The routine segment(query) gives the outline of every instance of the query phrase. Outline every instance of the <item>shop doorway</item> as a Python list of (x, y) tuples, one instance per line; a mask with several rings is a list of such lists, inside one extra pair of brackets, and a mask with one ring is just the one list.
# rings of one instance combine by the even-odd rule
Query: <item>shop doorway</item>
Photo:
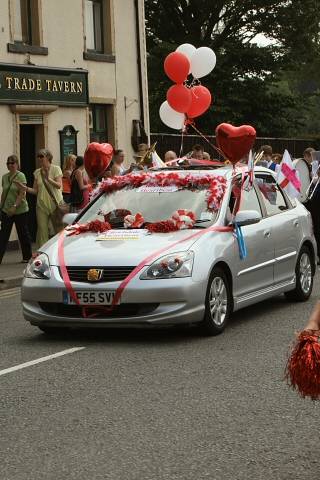
[[(28, 186), (33, 186), (34, 179), (33, 172), (38, 166), (36, 163), (36, 153), (39, 148), (43, 147), (44, 143), (44, 132), (43, 125), (25, 124), (20, 124), (20, 157), (21, 171), (25, 174)], [(36, 196), (27, 194), (27, 198), (29, 206), (29, 228), (33, 243), (36, 238), (37, 225), (36, 216)]]

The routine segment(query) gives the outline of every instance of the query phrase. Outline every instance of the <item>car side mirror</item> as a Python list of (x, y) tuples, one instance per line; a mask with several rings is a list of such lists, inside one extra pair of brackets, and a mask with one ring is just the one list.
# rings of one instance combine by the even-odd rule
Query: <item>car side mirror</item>
[(245, 226), (255, 224), (259, 222), (262, 218), (261, 214), (258, 211), (254, 210), (245, 210), (238, 212), (233, 220), (233, 224), (237, 223), (239, 227), (240, 226)]
[(64, 215), (62, 221), (64, 225), (71, 225), (75, 220), (78, 215), (77, 213), (68, 213)]

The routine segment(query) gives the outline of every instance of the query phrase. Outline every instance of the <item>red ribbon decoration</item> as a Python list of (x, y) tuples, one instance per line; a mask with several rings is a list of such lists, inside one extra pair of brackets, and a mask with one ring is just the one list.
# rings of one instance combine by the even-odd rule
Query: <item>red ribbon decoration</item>
[(58, 240), (58, 257), (62, 278), (64, 282), (66, 288), (71, 297), (75, 302), (78, 306), (80, 303), (73, 288), (71, 284), (70, 278), (66, 267), (64, 256), (64, 229), (60, 234)]
[(162, 248), (147, 257), (137, 265), (131, 273), (122, 282), (116, 291), (112, 304), (112, 306), (116, 305), (120, 299), (122, 294), (124, 290), (128, 284), (143, 268), (160, 255), (166, 251), (169, 250), (179, 244), (189, 240), (196, 237), (200, 236), (209, 231), (229, 232), (233, 231), (233, 227), (210, 227), (200, 232), (197, 232), (181, 240), (177, 241), (170, 245)]

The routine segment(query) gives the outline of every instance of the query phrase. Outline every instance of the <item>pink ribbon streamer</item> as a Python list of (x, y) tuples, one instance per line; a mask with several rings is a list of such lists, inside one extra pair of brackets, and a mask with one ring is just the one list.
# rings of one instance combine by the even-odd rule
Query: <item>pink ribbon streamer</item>
[[(130, 281), (147, 265), (158, 257), (159, 255), (184, 242), (203, 235), (208, 232), (214, 231), (223, 232), (233, 232), (233, 226), (213, 226), (198, 232), (196, 232), (186, 237), (160, 249), (148, 256), (137, 265), (129, 275), (125, 278), (117, 289), (115, 293), (111, 307), (104, 307), (104, 311), (110, 312), (118, 303), (125, 289)], [(81, 305), (72, 286), (65, 262), (64, 251), (64, 237), (65, 239), (64, 231), (62, 231), (58, 240), (58, 256), (62, 278), (69, 294), (76, 304)], [(83, 316), (86, 317), (86, 309), (91, 307), (83, 307)], [(97, 309), (97, 306), (92, 307)]]

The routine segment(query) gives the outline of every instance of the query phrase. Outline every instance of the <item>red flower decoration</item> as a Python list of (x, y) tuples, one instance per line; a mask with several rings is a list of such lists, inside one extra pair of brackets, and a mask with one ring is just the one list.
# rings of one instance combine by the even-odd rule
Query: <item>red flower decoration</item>
[(111, 225), (107, 222), (103, 222), (97, 219), (96, 220), (89, 222), (85, 224), (77, 224), (66, 227), (66, 229), (69, 233), (68, 232), (67, 236), (79, 235), (81, 233), (92, 232), (101, 233), (107, 231), (111, 229)]
[(164, 233), (182, 230), (183, 229), (187, 229), (192, 228), (196, 220), (195, 214), (191, 211), (180, 209), (173, 213), (170, 219), (163, 221), (156, 222), (148, 224), (146, 227), (150, 232), (159, 233)]
[(161, 221), (152, 223), (147, 225), (146, 227), (150, 232), (157, 233), (166, 233), (173, 232), (179, 230), (172, 220), (167, 220), (165, 221)]
[(216, 211), (220, 206), (226, 189), (227, 183), (224, 177), (216, 175), (215, 176), (204, 174), (187, 174), (175, 172), (163, 173), (141, 172), (143, 173), (131, 173), (127, 175), (108, 178), (101, 182), (92, 195), (93, 197), (102, 192), (109, 194), (124, 188), (138, 188), (141, 186), (175, 186), (179, 189), (199, 190), (208, 189), (207, 201), (208, 211)]

